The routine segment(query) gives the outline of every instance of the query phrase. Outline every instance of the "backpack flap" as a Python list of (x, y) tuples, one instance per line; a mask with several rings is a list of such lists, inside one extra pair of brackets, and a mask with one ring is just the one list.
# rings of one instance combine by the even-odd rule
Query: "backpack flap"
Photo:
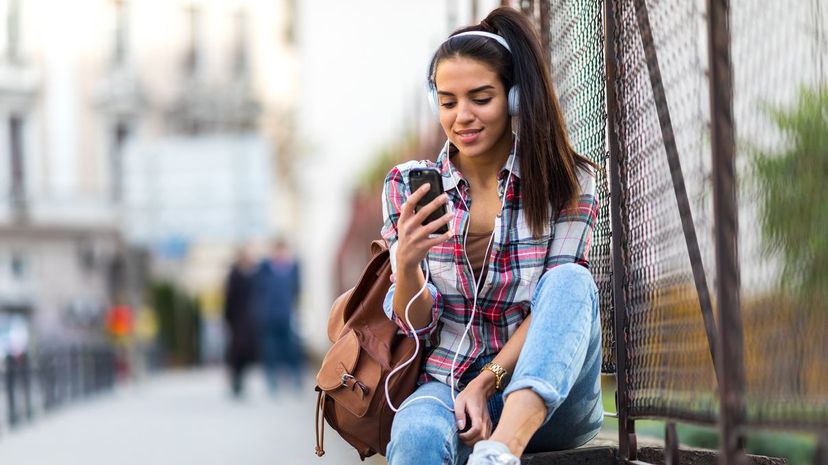
[(352, 375), (358, 359), (360, 350), (360, 345), (356, 333), (352, 330), (344, 334), (331, 348), (324, 358), (317, 376), (317, 383), (320, 388), (326, 391), (332, 391), (342, 386), (343, 375)]
[(359, 337), (353, 330), (349, 330), (333, 345), (324, 358), (317, 377), (317, 385), (323, 390), (341, 406), (357, 417), (364, 416), (370, 405), (376, 390), (372, 390), (367, 386), (378, 386), (382, 370), (378, 363), (367, 354), (361, 352)]
[(328, 337), (331, 342), (334, 343), (338, 340), (344, 328), (345, 322), (344, 316), (345, 308), (355, 288), (351, 288), (346, 292), (339, 296), (334, 302), (329, 316), (327, 332)]

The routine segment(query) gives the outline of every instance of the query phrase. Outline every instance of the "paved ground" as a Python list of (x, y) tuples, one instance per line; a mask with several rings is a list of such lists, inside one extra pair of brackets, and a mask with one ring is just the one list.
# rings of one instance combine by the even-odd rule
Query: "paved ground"
[[(226, 465), (233, 464), (256, 465), (355, 465), (360, 463), (357, 454), (328, 427), (326, 431), (326, 454), (322, 459), (315, 457), (313, 421), (315, 397), (311, 387), (302, 393), (286, 392), (274, 397), (267, 394), (258, 373), (252, 374), (248, 396), (242, 401), (231, 400), (221, 370), (213, 369), (160, 374), (139, 385), (120, 388), (114, 393), (67, 407), (56, 413), (41, 417), (13, 431), (0, 431), (0, 465), (175, 465)], [(367, 464), (383, 464), (385, 460), (369, 460)]]

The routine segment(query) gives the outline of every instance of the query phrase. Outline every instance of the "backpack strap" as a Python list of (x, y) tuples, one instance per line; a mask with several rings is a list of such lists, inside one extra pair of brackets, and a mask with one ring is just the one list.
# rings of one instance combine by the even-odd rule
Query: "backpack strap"
[(387, 249), (387, 248), (386, 244), (384, 240), (375, 240), (371, 242), (371, 252), (372, 256), (374, 256), (383, 251)]
[(324, 448), (324, 415), (320, 415), (324, 408), (325, 392), (317, 387), (318, 395), (315, 417), (316, 441), (316, 448), (315, 452), (318, 457), (322, 457), (325, 453)]

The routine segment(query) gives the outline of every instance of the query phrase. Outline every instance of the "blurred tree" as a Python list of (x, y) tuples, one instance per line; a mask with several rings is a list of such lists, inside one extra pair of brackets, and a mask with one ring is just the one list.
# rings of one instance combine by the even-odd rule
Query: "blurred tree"
[(200, 305), (197, 299), (190, 297), (172, 284), (167, 282), (155, 282), (150, 287), (151, 301), (157, 317), (159, 342), (166, 363), (175, 366), (196, 364), (200, 359)]
[(771, 119), (781, 133), (786, 146), (779, 151), (757, 149), (753, 160), (759, 186), (762, 232), (767, 252), (781, 254), (784, 267), (781, 277), (783, 289), (790, 291), (809, 307), (828, 309), (824, 304), (828, 298), (828, 214), (824, 204), (828, 174), (828, 88), (815, 89), (801, 88), (796, 105), (789, 109), (766, 107)]

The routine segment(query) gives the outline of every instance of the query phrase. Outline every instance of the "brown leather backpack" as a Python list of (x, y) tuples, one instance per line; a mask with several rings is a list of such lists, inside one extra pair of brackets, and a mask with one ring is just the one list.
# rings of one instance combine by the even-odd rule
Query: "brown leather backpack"
[[(316, 414), (316, 455), (324, 455), (324, 420), (358, 451), (361, 460), (378, 452), (385, 456), (394, 413), (386, 402), (384, 387), (387, 374), (411, 357), (415, 349), (415, 341), (398, 331), (398, 326), (387, 318), (383, 310), (383, 302), (390, 285), (391, 268), (389, 254), (384, 241), (378, 240), (371, 243), (372, 257), (355, 287), (338, 297), (333, 304), (328, 323), (328, 338), (334, 343), (325, 356), (316, 379), (318, 395)], [(415, 390), (422, 353), (413, 362), (394, 375), (389, 384), (389, 394), (396, 407)], [(320, 411), (325, 418), (320, 420)]]

